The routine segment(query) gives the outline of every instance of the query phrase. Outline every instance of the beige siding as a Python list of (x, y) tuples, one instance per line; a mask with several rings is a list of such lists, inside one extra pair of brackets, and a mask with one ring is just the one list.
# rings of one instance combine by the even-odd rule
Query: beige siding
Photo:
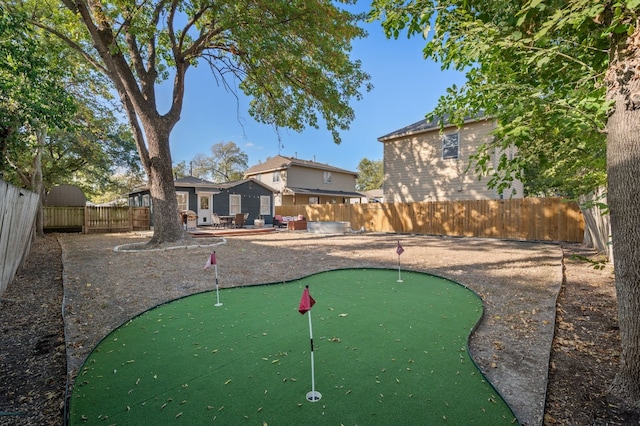
[[(271, 188), (275, 191), (280, 191), (284, 188), (285, 182), (284, 184), (286, 173), (285, 171), (278, 171), (276, 172), (271, 172), (261, 173), (253, 175), (247, 176), (253, 178), (257, 180)], [(279, 173), (281, 177), (279, 182), (273, 182), (273, 173)]]
[(338, 191), (355, 191), (355, 175), (342, 173), (331, 171), (331, 183), (324, 183), (324, 170), (294, 166), (288, 168), (287, 179), (287, 186), (314, 189)]
[[(385, 202), (410, 202), (482, 199), (496, 199), (501, 197), (495, 190), (487, 188), (488, 178), (479, 179), (472, 168), (468, 169), (471, 155), (475, 154), (481, 144), (491, 141), (490, 133), (493, 128), (493, 122), (485, 120), (466, 124), (461, 128), (449, 127), (444, 130), (443, 134), (459, 133), (458, 159), (443, 159), (441, 132), (439, 128), (432, 131), (418, 133), (384, 142), (384, 172), (385, 176), (383, 188)], [(512, 191), (505, 191), (505, 198), (509, 198)], [(520, 191), (515, 197), (522, 197), (521, 184)]]

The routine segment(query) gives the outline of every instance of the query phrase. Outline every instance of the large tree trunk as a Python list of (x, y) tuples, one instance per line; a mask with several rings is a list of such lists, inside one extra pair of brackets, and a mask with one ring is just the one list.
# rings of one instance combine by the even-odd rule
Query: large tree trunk
[(152, 244), (161, 244), (165, 242), (173, 242), (182, 240), (186, 238), (186, 234), (178, 218), (178, 208), (175, 188), (173, 177), (169, 138), (170, 131), (166, 130), (161, 122), (154, 125), (144, 127), (148, 146), (149, 157), (148, 164), (144, 167), (147, 171), (149, 185), (153, 206), (153, 212), (154, 234), (150, 242)]
[(607, 121), (607, 149), (608, 201), (610, 210), (613, 251), (616, 262), (615, 269), (615, 279), (617, 294), (619, 322), (622, 349), (619, 369), (612, 386), (612, 393), (620, 397), (631, 406), (640, 407), (640, 48), (640, 30), (637, 25), (633, 36), (614, 41), (609, 72), (607, 76), (607, 98), (613, 101), (615, 109)]

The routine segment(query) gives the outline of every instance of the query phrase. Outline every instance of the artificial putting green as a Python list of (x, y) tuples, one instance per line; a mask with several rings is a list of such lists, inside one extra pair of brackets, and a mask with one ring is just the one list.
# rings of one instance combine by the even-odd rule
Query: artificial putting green
[[(468, 335), (482, 315), (482, 302), (473, 292), (452, 281), (422, 273), (402, 272), (403, 282), (397, 282), (398, 270), (352, 269), (319, 273), (293, 282), (219, 290), (221, 306), (216, 308), (216, 291), (193, 295), (153, 308), (116, 329), (95, 347), (78, 374), (70, 402), (69, 425), (215, 424), (234, 425), (257, 425), (480, 424), (493, 425), (518, 423), (511, 410), (470, 359), (467, 347)], [(297, 310), (305, 284), (316, 301), (311, 313), (314, 342), (315, 389), (323, 395), (319, 402), (308, 402), (305, 397), (312, 387), (308, 312), (303, 316)]]

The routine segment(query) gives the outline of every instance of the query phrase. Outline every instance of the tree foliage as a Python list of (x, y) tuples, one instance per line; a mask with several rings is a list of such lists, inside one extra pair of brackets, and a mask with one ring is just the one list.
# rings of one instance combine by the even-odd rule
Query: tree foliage
[(360, 191), (364, 191), (378, 189), (382, 188), (384, 177), (383, 164), (382, 160), (370, 160), (367, 158), (363, 158), (359, 163), (357, 168), (358, 174), (356, 181), (356, 189)]
[(57, 52), (40, 39), (32, 27), (28, 25), (27, 17), (24, 13), (10, 12), (0, 5), (0, 176), (17, 184), (32, 189), (32, 183), (12, 178), (16, 173), (14, 162), (24, 155), (33, 157), (35, 136), (35, 132), (51, 127), (61, 128), (65, 126), (69, 117), (75, 112), (75, 106), (72, 97), (65, 89), (65, 70), (56, 59)]
[(203, 154), (198, 154), (192, 161), (194, 167), (193, 172), (194, 176), (200, 177), (215, 182), (228, 182), (242, 179), (244, 172), (248, 167), (248, 155), (241, 150), (234, 142), (230, 141), (225, 143), (217, 143), (211, 146), (211, 156), (207, 156)]
[(173, 166), (173, 171), (174, 179), (177, 179), (189, 176), (190, 175), (190, 171), (188, 167), (187, 166), (186, 161), (183, 160)]

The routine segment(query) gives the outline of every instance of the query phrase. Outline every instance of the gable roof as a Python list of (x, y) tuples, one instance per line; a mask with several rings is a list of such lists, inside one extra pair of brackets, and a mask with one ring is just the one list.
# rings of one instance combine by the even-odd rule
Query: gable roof
[(229, 182), (217, 183), (212, 184), (219, 189), (227, 189), (249, 182), (260, 186), (270, 191), (274, 189), (256, 179), (252, 178), (246, 178), (244, 179)]
[[(235, 181), (218, 183), (191, 176), (187, 176), (185, 177), (174, 179), (174, 186), (177, 188), (206, 188), (206, 190), (210, 190), (214, 189), (218, 190), (227, 189), (249, 182), (256, 184), (270, 191), (274, 190), (267, 185), (253, 178), (248, 178)], [(128, 193), (130, 194), (144, 191), (149, 189), (148, 185), (144, 184), (136, 187)]]
[(188, 186), (193, 187), (208, 186), (207, 187), (218, 185), (217, 184), (203, 179), (192, 176), (188, 176), (184, 177), (178, 178), (174, 180), (174, 185), (182, 187)]
[(277, 155), (277, 156), (268, 159), (263, 163), (251, 167), (245, 171), (245, 176), (247, 176), (262, 173), (288, 169), (293, 166), (296, 166), (337, 172), (354, 175), (357, 175), (357, 173), (325, 164), (313, 161)]
[[(428, 121), (424, 119), (382, 136), (378, 138), (378, 141), (383, 142), (398, 138), (432, 131), (440, 128), (440, 121), (442, 120), (444, 127), (453, 127), (456, 125), (449, 122), (449, 115), (443, 116), (435, 116), (432, 120)], [(468, 116), (464, 118), (464, 123), (476, 122), (490, 119), (482, 113), (472, 116)]]

